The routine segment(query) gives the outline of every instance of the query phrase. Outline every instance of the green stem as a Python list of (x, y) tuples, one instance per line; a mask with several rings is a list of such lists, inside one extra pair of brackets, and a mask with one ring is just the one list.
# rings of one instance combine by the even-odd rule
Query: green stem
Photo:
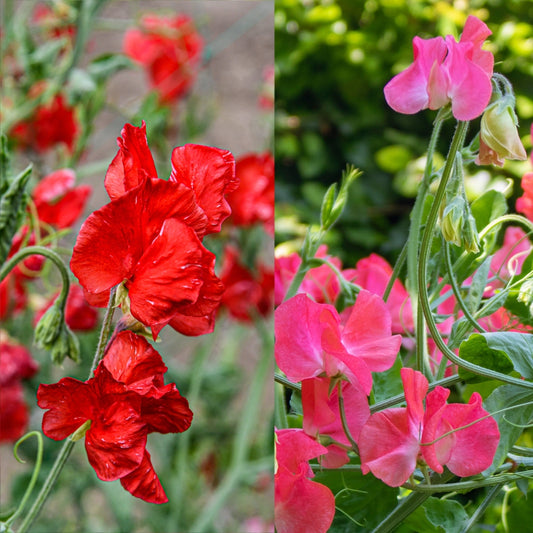
[(491, 488), (487, 495), (481, 504), (476, 510), (462, 529), (460, 533), (466, 533), (471, 530), (471, 529), (482, 516), (494, 499), (499, 493), (503, 487), (505, 483), (501, 483)]
[(476, 374), (481, 375), (489, 379), (494, 379), (525, 388), (533, 388), (533, 382), (522, 380), (476, 365), (458, 357), (454, 352), (450, 350), (444, 341), (436, 325), (431, 309), (428, 297), (426, 271), (433, 234), (437, 221), (439, 208), (445, 194), (447, 183), (451, 175), (456, 155), (462, 147), (469, 122), (458, 122), (436, 196), (432, 204), (422, 239), (418, 268), (418, 279), (419, 301), (431, 334), (439, 350), (453, 363)]
[(105, 352), (105, 348), (110, 335), (113, 316), (115, 308), (115, 299), (116, 287), (113, 287), (110, 292), (108, 304), (104, 317), (97, 346), (89, 374), (89, 378), (91, 378), (98, 364), (103, 357)]
[[(18, 529), (17, 533), (25, 533), (29, 528), (37, 517), (48, 497), (50, 492), (58, 477), (76, 442), (69, 437), (65, 440), (61, 449), (37, 497), (25, 518)], [(88, 379), (91, 378), (95, 367), (103, 355), (110, 329), (110, 325), (113, 315), (113, 311), (115, 288), (112, 288), (108, 306), (100, 334), (98, 345)]]
[(43, 447), (43, 441), (42, 434), (37, 431), (32, 431), (19, 439), (14, 447), (14, 457), (20, 462), (25, 462), (19, 459), (17, 450), (20, 444), (32, 436), (36, 436), (38, 445), (37, 456), (31, 479), (22, 499), (19, 504), (17, 510), (5, 521), (5, 526), (8, 531), (10, 530), (10, 524), (13, 523), (22, 512), (35, 486), (42, 465)]
[(406, 261), (408, 248), (408, 243), (405, 243), (398, 258), (396, 262), (392, 273), (384, 292), (383, 297), (384, 302), (386, 302), (388, 298), (393, 287), (394, 283), (399, 277), (400, 272), (404, 265)]
[(344, 401), (342, 391), (342, 382), (340, 379), (337, 384), (338, 396), (339, 411), (341, 419), (343, 430), (351, 445), (353, 450), (358, 454), (359, 454), (358, 446), (352, 435), (348, 426), (344, 405)]
[(4, 264), (0, 270), (0, 281), (2, 281), (12, 269), (16, 266), (18, 262), (31, 255), (41, 255), (51, 260), (56, 265), (60, 272), (62, 280), (62, 289), (59, 297), (61, 300), (62, 305), (61, 310), (64, 312), (67, 297), (69, 292), (70, 284), (69, 274), (63, 262), (57, 253), (50, 249), (42, 246), (29, 246), (19, 251)]
[(428, 193), (433, 169), (433, 156), (444, 119), (445, 113), (441, 108), (436, 117), (428, 148), (427, 155), (426, 164), (422, 181), (418, 190), (416, 198), (411, 215), (411, 220), (408, 239), (407, 250), (407, 287), (411, 300), (415, 328), (416, 348), (416, 362), (417, 370), (422, 371), (427, 366), (427, 349), (425, 339), (425, 327), (423, 315), (419, 320), (420, 311), (418, 301), (418, 270), (420, 233), (422, 225), (422, 219), (426, 197)]
[(443, 240), (443, 245), (445, 260), (449, 278), (456, 300), (468, 321), (471, 323), (474, 328), (483, 333), (486, 331), (476, 320), (466, 305), (463, 299), (454, 274), (450, 254), (450, 244)]

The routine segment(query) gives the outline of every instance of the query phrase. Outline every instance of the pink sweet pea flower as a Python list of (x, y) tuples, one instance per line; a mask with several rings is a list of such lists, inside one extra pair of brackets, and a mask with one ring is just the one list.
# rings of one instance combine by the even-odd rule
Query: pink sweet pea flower
[(280, 305), (275, 314), (275, 329), (276, 341), (275, 352), (277, 364), (290, 380), (297, 381), (319, 376), (336, 377), (344, 376), (355, 386), (361, 388), (364, 393), (368, 395), (372, 387), (372, 372), (388, 370), (393, 364), (401, 344), (401, 335), (391, 335), (391, 318), (385, 303), (377, 296), (365, 290), (361, 290), (344, 327), (341, 326), (339, 314), (332, 305), (315, 303), (307, 295), (299, 294)]
[(440, 37), (425, 40), (418, 37), (413, 38), (414, 63), (405, 70), (396, 76), (385, 86), (384, 91), (387, 102), (395, 111), (406, 114), (413, 114), (428, 108), (434, 110), (444, 106), (451, 102), (452, 112), (456, 119), (466, 121), (480, 116), (488, 104), (492, 93), (491, 79), (494, 60), (492, 53), (481, 50), (482, 43), (491, 33), (487, 26), (474, 16), (469, 16), (465, 24), (464, 31), (458, 43), (450, 34), (444, 39)]
[[(330, 437), (336, 442), (350, 448), (351, 444), (343, 428), (340, 415), (338, 391), (337, 387), (329, 394), (330, 378), (313, 378), (302, 381), (303, 428), (306, 434), (317, 439), (321, 435), (326, 435)], [(342, 381), (342, 393), (348, 428), (353, 439), (357, 442), (361, 430), (370, 415), (367, 396), (360, 389), (355, 387), (347, 381)], [(326, 446), (328, 453), (322, 457), (320, 463), (326, 468), (337, 468), (347, 463), (349, 459), (345, 448), (334, 444)]]
[(276, 430), (275, 506), (275, 526), (278, 533), (323, 533), (327, 532), (333, 520), (335, 512), (335, 499), (330, 489), (324, 485), (310, 480), (314, 475), (308, 463), (309, 460), (327, 452), (326, 448), (307, 435), (300, 429)]
[[(477, 392), (473, 393), (468, 404), (446, 404), (450, 391), (438, 386), (426, 396), (429, 382), (421, 373), (409, 368), (405, 368), (400, 371), (405, 391), (407, 407), (387, 409), (371, 416), (361, 431), (359, 438), (359, 448), (363, 475), (370, 472), (390, 486), (396, 487), (405, 483), (413, 472), (418, 462), (423, 461), (436, 472), (442, 473), (444, 464), (457, 476), (466, 477), (480, 473), (491, 465), (499, 442), (500, 433), (496, 421), (492, 418), (482, 418), (489, 414), (483, 409), (481, 396)], [(448, 435), (444, 435), (452, 430), (458, 430)]]
[[(349, 269), (343, 270), (343, 276), (349, 281), (383, 298), (386, 288), (392, 274), (393, 270), (389, 263), (382, 257), (373, 253), (368, 257), (357, 262), (355, 269)], [(388, 297), (386, 304), (391, 314), (393, 333), (402, 333), (414, 331), (411, 302), (407, 291), (400, 280), (396, 280)]]

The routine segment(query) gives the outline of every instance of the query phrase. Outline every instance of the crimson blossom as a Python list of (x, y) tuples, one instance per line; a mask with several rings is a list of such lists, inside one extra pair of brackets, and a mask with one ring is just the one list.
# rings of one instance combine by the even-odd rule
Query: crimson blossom
[(484, 23), (474, 16), (469, 16), (466, 21), (459, 43), (450, 35), (428, 39), (413, 37), (414, 63), (390, 80), (384, 89), (386, 101), (398, 113), (413, 114), (427, 108), (435, 110), (451, 103), (452, 112), (455, 118), (462, 121), (468, 121), (480, 116), (490, 101), (492, 90), (491, 78), (493, 72), (494, 58), (492, 53), (481, 49), (485, 39), (492, 33)]
[(345, 324), (342, 326), (338, 313), (332, 305), (316, 303), (304, 294), (299, 294), (280, 305), (275, 313), (275, 355), (278, 366), (290, 380), (297, 381), (320, 376), (335, 378), (344, 377), (368, 396), (372, 387), (372, 372), (380, 372), (388, 369), (393, 365), (401, 345), (401, 335), (392, 335), (390, 314), (382, 299), (366, 290), (361, 290)]
[(89, 185), (85, 185), (75, 186), (76, 177), (73, 169), (60, 169), (44, 177), (36, 186), (32, 192), (32, 197), (40, 221), (53, 226), (59, 229), (67, 228), (73, 225), (82, 213), (92, 189)]
[(145, 15), (141, 21), (140, 28), (131, 29), (126, 32), (123, 45), (124, 53), (144, 67), (150, 80), (151, 87), (157, 91), (161, 102), (166, 104), (171, 103), (184, 95), (195, 81), (200, 64), (203, 47), (203, 41), (200, 35), (196, 30), (191, 18), (183, 14), (179, 14), (171, 18), (159, 17), (155, 15)]
[(4, 331), (0, 330), (0, 442), (15, 441), (21, 437), (26, 430), (29, 418), (21, 380), (30, 378), (38, 371), (38, 366), (27, 349), (23, 346), (12, 341)]
[(275, 498), (275, 526), (278, 533), (325, 533), (331, 525), (335, 514), (335, 499), (330, 489), (324, 485), (310, 480), (314, 475), (308, 461), (327, 452), (326, 448), (307, 435), (300, 429), (284, 429), (275, 431), (276, 439)]
[(500, 435), (497, 423), (482, 407), (482, 399), (478, 392), (473, 393), (468, 404), (446, 404), (450, 391), (438, 386), (426, 396), (429, 381), (421, 373), (409, 368), (402, 368), (401, 373), (407, 407), (386, 409), (372, 415), (362, 429), (359, 438), (359, 449), (363, 474), (370, 472), (390, 486), (397, 487), (406, 482), (415, 469), (417, 463), (426, 463), (434, 472), (442, 473), (444, 464), (456, 476), (467, 477), (480, 473), (491, 465), (499, 442)]
[(190, 144), (174, 149), (172, 156), (172, 170), (169, 182), (158, 178), (146, 140), (144, 123), (139, 129), (126, 124), (119, 140), (119, 150), (106, 175), (105, 185), (112, 201), (89, 216), (80, 230), (71, 261), (71, 269), (85, 289), (90, 303), (101, 306), (106, 306), (111, 287), (119, 285), (119, 301), (124, 312), (129, 312), (141, 323), (151, 328), (154, 338), (166, 324), (187, 335), (198, 335), (212, 331), (216, 312), (224, 289), (214, 271), (215, 255), (202, 246), (202, 239), (207, 234), (219, 231), (222, 223), (231, 211), (223, 195), (232, 191), (238, 184), (234, 174), (234, 160), (230, 152), (216, 148)]
[(185, 398), (181, 396), (174, 383), (164, 385), (164, 375), (167, 369), (160, 356), (145, 339), (129, 331), (122, 331), (115, 336), (108, 346), (105, 356), (96, 369), (94, 377), (84, 382), (68, 377), (62, 379), (56, 384), (41, 384), (37, 392), (38, 406), (49, 411), (44, 414), (42, 427), (46, 436), (55, 440), (62, 440), (77, 431), (76, 439), (85, 435), (85, 446), (89, 462), (99, 478), (104, 481), (120, 480), (123, 487), (133, 495), (150, 503), (164, 503), (168, 500), (152, 465), (150, 455), (146, 449), (147, 435), (152, 432), (167, 433), (183, 432), (189, 428), (192, 420), (192, 413)]
[(238, 158), (236, 162), (236, 175), (239, 180), (239, 188), (227, 197), (232, 210), (231, 221), (235, 226), (249, 227), (258, 222), (263, 224), (266, 231), (270, 234), (274, 235), (274, 159), (270, 153), (260, 154), (247, 154)]
[[(74, 109), (69, 106), (62, 94), (58, 93), (49, 101), (39, 106), (31, 117), (16, 124), (10, 131), (10, 135), (20, 147), (26, 149), (30, 148), (42, 153), (58, 144), (64, 144), (69, 152), (73, 151), (75, 141), (79, 131), (79, 127)], [(28, 97), (35, 98), (45, 89), (42, 84), (33, 87), (30, 91)]]

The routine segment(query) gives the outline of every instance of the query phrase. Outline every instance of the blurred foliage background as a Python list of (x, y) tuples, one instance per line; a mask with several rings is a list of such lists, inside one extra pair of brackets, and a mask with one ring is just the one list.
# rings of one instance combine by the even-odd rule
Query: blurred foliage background
[[(298, 249), (306, 224), (317, 222), (322, 198), (329, 184), (338, 180), (348, 162), (365, 171), (351, 188), (348, 208), (334, 231), (328, 236), (330, 251), (348, 266), (371, 252), (377, 252), (394, 261), (407, 236), (408, 217), (424, 164), (423, 159), (436, 112), (427, 110), (414, 115), (401, 115), (388, 108), (383, 95), (383, 86), (413, 61), (412, 38), (416, 35), (425, 38), (449, 34), (459, 37), (468, 14), (473, 14), (485, 22), (493, 33), (484, 47), (495, 55), (495, 70), (506, 76), (515, 88), (521, 138), (529, 153), (531, 145), (529, 133), (533, 117), (533, 3), (529, 0), (461, 0), (449, 1), (409, 0), (276, 0), (275, 25), (276, 69), (276, 221), (277, 243), (289, 241), (285, 249)], [(519, 180), (531, 163), (506, 162), (504, 168), (472, 166), (468, 181), (472, 198), (490, 187), (505, 188), (507, 178), (513, 181), (513, 193), (509, 190), (511, 207), (521, 192)], [(442, 132), (438, 151), (445, 157), (455, 124), (450, 120)], [(477, 123), (470, 130), (478, 131)]]

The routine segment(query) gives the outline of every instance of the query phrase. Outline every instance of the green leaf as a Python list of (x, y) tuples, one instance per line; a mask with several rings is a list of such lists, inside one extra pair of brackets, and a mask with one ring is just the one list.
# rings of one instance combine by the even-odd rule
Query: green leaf
[(500, 192), (493, 190), (489, 190), (474, 201), (471, 205), (471, 211), (476, 221), (476, 226), (479, 232), (484, 228), (493, 220), (503, 215), (507, 212), (507, 203), (504, 195)]
[(374, 404), (385, 400), (389, 398), (403, 393), (404, 391), (400, 373), (402, 366), (400, 358), (397, 358), (393, 366), (388, 370), (381, 372), (373, 372), (373, 386), (372, 390), (374, 399)]
[(4, 262), (10, 250), (12, 239), (19, 227), (25, 215), (25, 211), (28, 197), (25, 191), (32, 169), (31, 164), (10, 182), (6, 191), (2, 195), (0, 199), (0, 264)]
[(507, 332), (495, 332), (491, 333), (486, 333), (482, 334), (485, 339), (489, 348), (493, 350), (505, 352), (513, 363), (516, 370), (526, 379), (533, 379), (533, 336), (529, 333)]
[(398, 533), (416, 532), (433, 533), (459, 533), (468, 520), (468, 515), (460, 503), (450, 499), (441, 499), (434, 497), (429, 497), (422, 506), (418, 508), (406, 518)]
[[(479, 366), (497, 371), (504, 374), (508, 374), (513, 371), (513, 363), (508, 355), (503, 349), (499, 349), (489, 346), (486, 336), (491, 334), (472, 334), (469, 338), (461, 343), (459, 353), (460, 357)], [(459, 374), (463, 379), (471, 381), (482, 381), (487, 378), (477, 376), (471, 372), (459, 367)]]
[(71, 71), (69, 78), (68, 85), (70, 94), (76, 99), (84, 96), (89, 95), (95, 91), (97, 87), (95, 82), (90, 75), (86, 71), (81, 69), (76, 68)]
[(533, 391), (512, 385), (503, 385), (494, 390), (484, 402), (485, 409), (490, 413), (495, 413), (493, 417), (497, 421), (500, 432), (500, 441), (492, 464), (483, 474), (490, 475), (504, 460), (511, 448), (516, 442), (523, 430), (520, 426), (528, 423), (533, 413), (533, 405), (520, 407), (499, 413), (495, 412), (501, 409), (519, 405), (529, 402), (533, 402)]
[(0, 136), (0, 195), (2, 195), (9, 185), (8, 179), (11, 174), (10, 155), (7, 146), (7, 139), (6, 135), (2, 133)]
[(64, 48), (66, 41), (67, 40), (63, 38), (49, 40), (40, 46), (31, 53), (29, 58), (31, 63), (34, 65), (41, 64), (45, 66), (48, 66), (55, 63), (61, 51)]
[(87, 71), (97, 83), (107, 80), (110, 76), (119, 71), (132, 66), (132, 62), (126, 56), (119, 54), (105, 54), (93, 60), (87, 67)]
[(363, 533), (372, 531), (397, 505), (397, 499), (398, 489), (389, 487), (371, 475), (363, 476), (360, 471), (326, 470), (317, 473), (313, 480), (322, 483), (330, 488), (335, 496), (335, 500), (337, 511), (330, 532), (335, 533)]
[(466, 305), (472, 314), (477, 310), (480, 304), (486, 287), (489, 274), (492, 257), (487, 257), (473, 275), (472, 281), (466, 301)]

